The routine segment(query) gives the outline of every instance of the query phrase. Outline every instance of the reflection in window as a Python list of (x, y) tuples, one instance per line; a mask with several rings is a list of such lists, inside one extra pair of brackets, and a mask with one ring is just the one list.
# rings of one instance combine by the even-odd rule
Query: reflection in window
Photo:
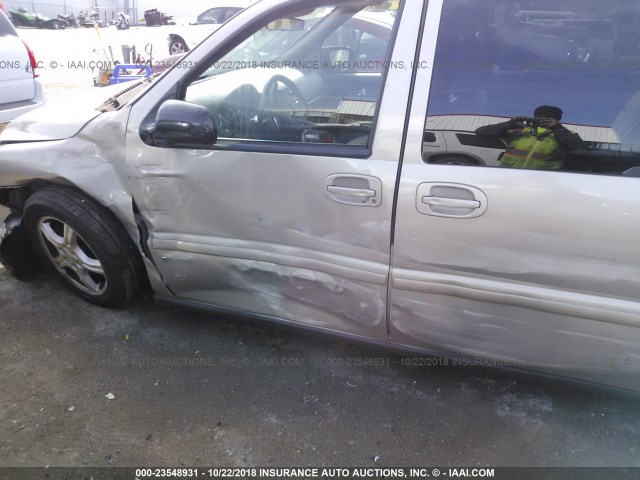
[(380, 8), (380, 3), (371, 1), (378, 6), (375, 10), (363, 2), (353, 2), (342, 5), (333, 5), (297, 12), (269, 22), (247, 38), (225, 56), (214, 63), (188, 86), (185, 99), (206, 106), (213, 116), (221, 143), (235, 139), (265, 141), (348, 145), (360, 150), (369, 143), (371, 126), (376, 113), (382, 86), (385, 60), (388, 56), (392, 30), (397, 19), (396, 10), (393, 6)]
[[(632, 167), (640, 165), (640, 14), (640, 4), (635, 0), (611, 0), (607, 2), (592, 0), (537, 1), (489, 0), (482, 2), (471, 0), (452, 0), (445, 2), (438, 41), (426, 128), (436, 139), (424, 142), (423, 157), (426, 162), (495, 166), (506, 166), (505, 158), (521, 168), (635, 175)], [(557, 163), (516, 162), (510, 152), (514, 147), (514, 136), (526, 129), (537, 138), (520, 142), (538, 150), (529, 153), (532, 158), (540, 157), (553, 147), (551, 140), (569, 130), (585, 142), (565, 151)], [(536, 108), (543, 105), (559, 107), (563, 112), (559, 127), (550, 133), (538, 121), (536, 130), (531, 129)]]

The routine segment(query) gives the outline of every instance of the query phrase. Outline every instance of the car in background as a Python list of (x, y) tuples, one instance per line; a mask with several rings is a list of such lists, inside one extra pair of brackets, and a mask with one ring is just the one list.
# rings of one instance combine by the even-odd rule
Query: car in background
[(232, 2), (219, 2), (196, 17), (196, 21), (192, 23), (181, 32), (175, 33), (171, 33), (168, 38), (169, 55), (182, 54), (188, 52), (213, 32), (218, 29), (221, 25), (251, 4), (251, 0), (241, 0)]
[(231, 7), (215, 7), (208, 9), (199, 15), (197, 17), (196, 22), (192, 23), (192, 25), (212, 24), (219, 24), (223, 23), (230, 18), (241, 11), (244, 7), (235, 6)]
[(25, 113), (44, 104), (44, 94), (42, 84), (37, 80), (35, 56), (26, 44), (20, 39), (16, 30), (4, 13), (0, 10), (0, 63), (2, 67), (0, 71), (0, 132), (8, 122)]

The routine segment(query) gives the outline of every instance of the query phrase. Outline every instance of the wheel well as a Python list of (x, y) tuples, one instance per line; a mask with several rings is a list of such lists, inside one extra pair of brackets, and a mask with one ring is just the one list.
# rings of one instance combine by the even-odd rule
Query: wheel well
[[(0, 204), (7, 206), (13, 211), (22, 212), (27, 199), (38, 190), (50, 185), (58, 185), (58, 184), (44, 180), (36, 180), (24, 185), (11, 188), (0, 189)], [(73, 186), (63, 183), (62, 186), (68, 186), (73, 188)]]
[[(51, 186), (73, 190), (80, 195), (88, 197), (94, 201), (98, 207), (118, 225), (129, 240), (137, 253), (141, 273), (143, 276), (141, 286), (141, 292), (150, 291), (150, 284), (146, 269), (144, 266), (143, 255), (149, 258), (148, 253), (145, 248), (127, 233), (127, 230), (119, 218), (108, 208), (103, 205), (95, 198), (73, 184), (65, 181), (58, 182), (54, 182), (38, 179), (27, 184), (13, 188), (4, 189), (0, 189), (0, 203), (8, 207), (13, 211), (23, 213), (26, 202), (32, 195), (43, 188)], [(132, 199), (132, 211), (136, 212), (137, 210)], [(140, 242), (142, 242), (143, 234), (138, 226), (139, 235), (141, 235)]]

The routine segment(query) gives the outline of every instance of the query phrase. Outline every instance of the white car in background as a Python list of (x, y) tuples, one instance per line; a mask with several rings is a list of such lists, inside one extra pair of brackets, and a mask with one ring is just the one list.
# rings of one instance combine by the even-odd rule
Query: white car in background
[(176, 33), (171, 33), (168, 38), (169, 54), (172, 55), (186, 53), (197, 45), (214, 31), (218, 29), (221, 25), (251, 4), (251, 0), (238, 0), (231, 2), (226, 0), (223, 2), (213, 2), (210, 8), (198, 15), (196, 21), (185, 27), (182, 32)]
[(36, 64), (35, 56), (29, 48), (19, 37), (15, 29), (5, 14), (0, 10), (0, 122), (0, 132), (8, 122), (25, 113), (44, 104), (44, 93), (41, 83), (37, 80), (35, 72)]

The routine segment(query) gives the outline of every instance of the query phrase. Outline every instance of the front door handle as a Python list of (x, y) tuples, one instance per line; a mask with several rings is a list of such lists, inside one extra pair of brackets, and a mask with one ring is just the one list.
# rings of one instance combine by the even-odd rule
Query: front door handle
[(485, 213), (488, 203), (486, 195), (478, 188), (462, 184), (438, 182), (428, 182), (418, 185), (416, 200), (416, 208), (420, 214), (433, 216), (453, 218), (472, 218), (477, 217)]
[(372, 197), (376, 195), (376, 193), (374, 190), (366, 189), (359, 189), (353, 188), (341, 187), (334, 185), (328, 185), (327, 190), (331, 193), (337, 195), (349, 196), (358, 197)]
[(338, 203), (368, 207), (376, 207), (380, 205), (382, 197), (382, 183), (379, 178), (365, 175), (345, 174), (334, 174), (325, 178), (323, 185), (325, 195), (331, 200)]

